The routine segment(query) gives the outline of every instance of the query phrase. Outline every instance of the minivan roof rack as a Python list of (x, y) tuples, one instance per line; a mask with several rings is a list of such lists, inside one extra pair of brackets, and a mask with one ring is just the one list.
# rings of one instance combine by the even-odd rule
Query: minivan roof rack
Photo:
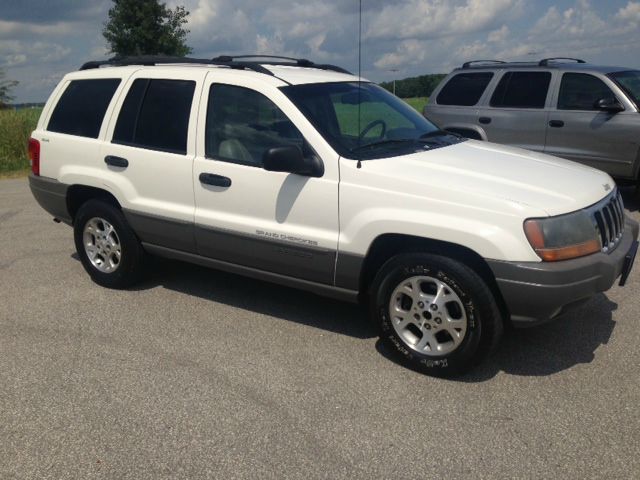
[(549, 64), (558, 60), (566, 60), (573, 61), (577, 63), (582, 64), (587, 63), (583, 60), (574, 58), (566, 57), (554, 57), (550, 58), (547, 58), (540, 61), (538, 65), (541, 66), (548, 66)]
[(474, 60), (476, 61), (471, 61), (465, 62), (462, 66), (463, 69), (469, 68), (473, 65), (478, 63), (483, 64), (502, 64), (506, 63), (506, 62), (498, 60)]
[[(284, 57), (265, 55), (220, 56), (212, 59), (202, 59), (187, 57), (142, 55), (144, 56), (117, 56), (107, 60), (91, 61), (84, 63), (79, 70), (85, 70), (98, 68), (102, 66), (116, 66), (143, 65), (147, 66), (169, 64), (194, 64), (224, 66), (234, 69), (250, 70), (272, 76), (275, 76), (272, 72), (262, 65), (270, 65), (295, 66), (314, 68), (325, 70), (330, 70), (342, 73), (351, 74), (346, 70), (333, 65), (323, 64), (318, 64), (306, 59), (297, 59), (289, 57)], [(247, 61), (243, 59), (253, 58), (257, 59), (261, 58), (268, 59), (265, 61)]]

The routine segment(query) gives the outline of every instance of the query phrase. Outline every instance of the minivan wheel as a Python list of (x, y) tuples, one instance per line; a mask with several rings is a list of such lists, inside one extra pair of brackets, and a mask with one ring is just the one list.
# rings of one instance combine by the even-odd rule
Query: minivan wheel
[(503, 323), (499, 309), (491, 291), (483, 279), (473, 270), (461, 262), (441, 255), (414, 253), (395, 256), (385, 263), (374, 279), (370, 295), (372, 316), (379, 330), (381, 339), (407, 366), (433, 376), (446, 377), (461, 374), (480, 363), (483, 358), (495, 348), (502, 334)]
[(120, 210), (110, 204), (97, 200), (90, 200), (81, 206), (74, 220), (74, 237), (77, 253), (83, 266), (94, 282), (104, 287), (118, 289), (127, 288), (139, 280), (142, 272), (144, 256), (144, 251), (139, 241)]

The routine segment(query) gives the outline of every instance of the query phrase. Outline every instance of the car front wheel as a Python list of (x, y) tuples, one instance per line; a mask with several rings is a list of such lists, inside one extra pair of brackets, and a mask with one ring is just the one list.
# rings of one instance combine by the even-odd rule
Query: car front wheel
[(372, 285), (371, 298), (371, 311), (383, 342), (405, 363), (412, 368), (434, 376), (446, 377), (463, 373), (479, 363), (497, 344), (503, 331), (503, 322), (493, 294), (483, 279), (473, 270), (459, 261), (440, 255), (416, 253), (398, 255), (386, 262), (377, 275)]

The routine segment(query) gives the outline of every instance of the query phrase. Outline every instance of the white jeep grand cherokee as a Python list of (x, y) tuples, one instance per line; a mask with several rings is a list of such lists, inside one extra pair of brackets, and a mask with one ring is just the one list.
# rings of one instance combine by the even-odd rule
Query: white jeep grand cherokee
[(627, 279), (637, 248), (638, 224), (627, 218), (614, 181), (601, 171), (541, 154), (461, 138), (441, 130), (392, 94), (337, 67), (292, 59), (221, 57), (211, 60), (139, 57), (87, 63), (79, 71), (67, 74), (50, 96), (28, 146), (32, 162), (31, 189), (38, 203), (57, 220), (73, 226), (78, 255), (93, 281), (109, 288), (125, 288), (140, 278), (144, 257), (149, 254), (197, 263), (367, 305), (383, 341), (411, 366), (433, 375), (445, 376), (459, 373), (478, 363), (499, 341), (505, 322), (527, 327), (556, 317), (570, 306)]

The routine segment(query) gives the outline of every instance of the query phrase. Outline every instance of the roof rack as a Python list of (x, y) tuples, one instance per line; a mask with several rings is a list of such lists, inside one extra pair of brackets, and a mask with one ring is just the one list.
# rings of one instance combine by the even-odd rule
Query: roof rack
[[(335, 71), (341, 73), (351, 74), (352, 73), (338, 66), (327, 64), (317, 64), (307, 59), (301, 58), (301, 59), (285, 56), (263, 55), (258, 54), (254, 55), (243, 55), (235, 56), (223, 55), (216, 57), (212, 60), (217, 62), (228, 63), (232, 62), (253, 64), (253, 63), (269, 65), (291, 66), (295, 66)], [(260, 59), (268, 59), (265, 61), (246, 62), (244, 59), (251, 59), (249, 58)]]
[[(147, 66), (169, 64), (194, 64), (224, 66), (234, 69), (249, 70), (269, 75), (274, 77), (273, 73), (262, 65), (271, 65), (296, 66), (314, 68), (325, 70), (330, 70), (342, 73), (351, 74), (346, 70), (333, 65), (323, 64), (316, 64), (310, 60), (266, 55), (221, 56), (211, 59), (202, 59), (187, 57), (142, 55), (144, 56), (132, 56), (116, 57), (106, 60), (85, 62), (80, 68), (80, 70), (85, 70), (98, 68), (102, 66), (116, 66), (143, 65)], [(269, 60), (263, 61), (244, 61), (249, 58), (263, 58)]]
[(538, 65), (541, 66), (548, 66), (550, 62), (554, 62), (558, 60), (566, 60), (573, 61), (577, 63), (582, 64), (587, 63), (583, 60), (574, 58), (564, 57), (554, 57), (550, 58), (547, 58), (540, 61)]
[(477, 60), (475, 61), (471, 61), (465, 62), (462, 66), (463, 69), (469, 68), (473, 65), (478, 63), (481, 64), (502, 64), (506, 63), (506, 62), (498, 60)]

